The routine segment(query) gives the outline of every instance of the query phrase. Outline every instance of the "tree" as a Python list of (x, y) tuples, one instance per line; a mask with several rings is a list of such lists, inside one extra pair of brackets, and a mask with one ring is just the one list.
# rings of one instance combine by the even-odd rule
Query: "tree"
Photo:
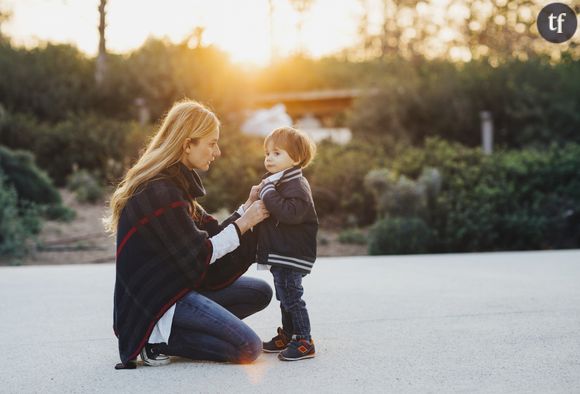
[(290, 3), (299, 15), (297, 24), (298, 42), (298, 51), (297, 49), (298, 54), (304, 54), (305, 50), (303, 34), (303, 25), (306, 13), (308, 12), (315, 0), (290, 0)]
[(2, 42), (5, 38), (2, 32), (2, 24), (10, 19), (12, 15), (11, 11), (5, 10), (2, 9), (0, 4), (0, 42)]
[(99, 46), (97, 60), (96, 59), (95, 79), (97, 84), (100, 85), (104, 82), (107, 66), (107, 61), (106, 40), (105, 36), (106, 24), (106, 10), (107, 0), (100, 0), (98, 9), (99, 13), (99, 24), (98, 28), (99, 34)]

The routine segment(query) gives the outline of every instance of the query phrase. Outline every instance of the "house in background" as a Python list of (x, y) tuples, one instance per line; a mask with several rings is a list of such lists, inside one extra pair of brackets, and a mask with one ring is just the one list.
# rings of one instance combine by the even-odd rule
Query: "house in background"
[(242, 126), (242, 131), (249, 134), (264, 136), (275, 128), (285, 126), (294, 126), (306, 132), (317, 142), (327, 139), (339, 144), (345, 144), (350, 141), (352, 135), (350, 129), (344, 126), (347, 110), (352, 106), (354, 99), (365, 93), (361, 89), (344, 89), (342, 90), (324, 90), (267, 94), (258, 96), (254, 102), (253, 107)]

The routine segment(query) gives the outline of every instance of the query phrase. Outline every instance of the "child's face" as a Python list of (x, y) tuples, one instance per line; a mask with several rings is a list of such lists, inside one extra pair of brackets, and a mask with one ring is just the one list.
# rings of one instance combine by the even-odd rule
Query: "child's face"
[(285, 170), (294, 166), (300, 162), (293, 160), (285, 150), (274, 146), (271, 142), (266, 145), (265, 154), (265, 158), (264, 163), (265, 167), (270, 173), (274, 173)]

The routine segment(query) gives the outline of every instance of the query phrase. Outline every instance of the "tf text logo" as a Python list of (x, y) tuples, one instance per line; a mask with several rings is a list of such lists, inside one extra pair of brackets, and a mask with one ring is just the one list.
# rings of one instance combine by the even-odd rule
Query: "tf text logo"
[(577, 18), (575, 12), (568, 6), (562, 3), (551, 3), (544, 7), (540, 12), (537, 19), (537, 24), (538, 30), (543, 38), (552, 43), (562, 43), (572, 38), (576, 31), (577, 27)]

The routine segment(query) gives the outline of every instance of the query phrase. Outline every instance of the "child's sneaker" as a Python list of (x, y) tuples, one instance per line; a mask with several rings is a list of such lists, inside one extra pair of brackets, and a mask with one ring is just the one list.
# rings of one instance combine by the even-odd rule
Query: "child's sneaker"
[(146, 366), (160, 366), (165, 365), (170, 363), (170, 359), (169, 356), (160, 353), (156, 345), (157, 344), (151, 344), (147, 343), (142, 349), (140, 353), (141, 358)]
[(286, 334), (286, 333), (282, 328), (278, 327), (277, 332), (279, 334), (274, 337), (268, 342), (263, 342), (263, 352), (274, 353), (279, 352), (285, 349), (290, 341), (290, 336)]
[(288, 344), (287, 348), (278, 355), (278, 359), (285, 361), (294, 361), (311, 358), (315, 358), (315, 351), (314, 342), (311, 340), (302, 339), (298, 340), (294, 339)]

